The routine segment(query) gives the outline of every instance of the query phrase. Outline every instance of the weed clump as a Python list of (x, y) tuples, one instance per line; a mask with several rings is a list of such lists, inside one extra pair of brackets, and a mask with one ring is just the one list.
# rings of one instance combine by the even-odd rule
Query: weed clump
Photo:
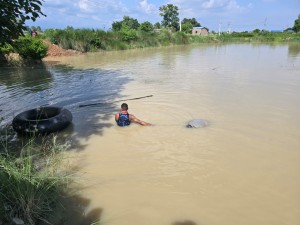
[(56, 138), (55, 136), (50, 140), (45, 141), (40, 145), (36, 145), (34, 137), (26, 145), (26, 146), (22, 148), (21, 153), (18, 157), (9, 155), (8, 153), (0, 153), (0, 222), (7, 224), (11, 224), (11, 221), (15, 218), (21, 219), (26, 224), (34, 225), (43, 221), (47, 223), (47, 219), (54, 211), (59, 202), (59, 197), (63, 192), (70, 181), (70, 177), (66, 172), (64, 161), (63, 152), (62, 152), (68, 145), (58, 145), (56, 142)]

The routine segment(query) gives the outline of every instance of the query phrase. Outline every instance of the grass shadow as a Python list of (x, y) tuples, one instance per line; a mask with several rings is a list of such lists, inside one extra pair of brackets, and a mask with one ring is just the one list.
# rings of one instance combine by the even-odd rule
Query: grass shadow
[[(90, 200), (81, 196), (77, 195), (72, 196), (68, 196), (66, 193), (63, 198), (62, 196), (60, 199), (61, 204), (58, 207), (55, 212), (52, 216), (48, 218), (49, 222), (54, 225), (90, 225), (94, 224), (101, 223), (101, 217), (103, 212), (103, 208), (96, 208), (86, 211), (90, 204)], [(49, 223), (43, 223), (39, 225), (45, 225)]]
[(196, 225), (198, 224), (193, 221), (189, 220), (186, 220), (182, 221), (177, 221), (171, 224), (174, 225)]

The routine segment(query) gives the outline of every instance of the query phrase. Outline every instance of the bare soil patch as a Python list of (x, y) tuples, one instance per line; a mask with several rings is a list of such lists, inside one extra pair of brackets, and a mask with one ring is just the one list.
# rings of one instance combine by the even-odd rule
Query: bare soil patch
[(48, 40), (44, 40), (44, 43), (48, 46), (48, 50), (47, 57), (66, 56), (72, 56), (76, 55), (83, 54), (82, 52), (70, 49), (67, 50), (62, 48), (55, 44), (53, 44), (49, 41)]

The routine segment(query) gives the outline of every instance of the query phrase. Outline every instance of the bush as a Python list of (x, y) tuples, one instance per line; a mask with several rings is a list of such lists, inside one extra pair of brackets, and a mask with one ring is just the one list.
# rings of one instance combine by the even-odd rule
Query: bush
[(17, 53), (19, 53), (20, 56), (25, 59), (35, 59), (39, 60), (43, 58), (47, 55), (48, 47), (44, 44), (42, 40), (36, 37), (32, 37), (26, 36), (25, 37), (21, 37), (17, 40), (16, 41), (14, 45)]
[(170, 31), (166, 29), (165, 29), (161, 31), (158, 37), (158, 39), (159, 41), (162, 46), (166, 46), (171, 45), (169, 44), (173, 42), (172, 35)]
[[(5, 65), (9, 64), (8, 63), (8, 61), (6, 55), (15, 51), (13, 47), (9, 44), (8, 43), (4, 44), (4, 45), (0, 47), (0, 66)], [(0, 117), (0, 121), (1, 123), (1, 119)]]
[(153, 25), (149, 22), (147, 21), (143, 23), (140, 25), (140, 30), (144, 31), (145, 32), (150, 32), (154, 30)]
[(0, 210), (0, 220), (5, 224), (11, 224), (11, 219), (15, 217), (22, 219), (26, 224), (31, 225), (37, 224), (41, 221), (47, 222), (47, 218), (52, 214), (59, 200), (58, 198), (69, 181), (67, 175), (61, 172), (62, 160), (60, 152), (66, 148), (65, 146), (56, 146), (56, 138), (54, 137), (53, 142), (46, 142), (40, 147), (35, 146), (34, 139), (30, 140), (28, 144), (22, 149), (22, 155), (19, 157), (14, 157), (7, 154), (0, 154)]
[(132, 29), (128, 26), (125, 24), (123, 24), (121, 30), (119, 31), (121, 38), (122, 41), (129, 42), (137, 39), (137, 34), (136, 30)]
[(0, 48), (1, 53), (4, 54), (8, 54), (14, 52), (15, 50), (11, 44), (5, 43), (7, 44), (5, 44), (1, 47)]
[(175, 44), (188, 44), (189, 42), (188, 36), (183, 32), (177, 32), (174, 34), (174, 38)]

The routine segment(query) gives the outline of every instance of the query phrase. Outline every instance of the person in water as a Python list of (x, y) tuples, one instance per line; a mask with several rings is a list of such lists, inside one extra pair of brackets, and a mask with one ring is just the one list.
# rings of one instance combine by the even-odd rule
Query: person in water
[(133, 115), (128, 113), (128, 105), (125, 103), (124, 102), (121, 106), (121, 112), (116, 114), (115, 115), (115, 121), (117, 122), (118, 126), (129, 126), (131, 122), (131, 121), (135, 122), (143, 126), (148, 126), (153, 125), (149, 123), (141, 120), (137, 118)]

